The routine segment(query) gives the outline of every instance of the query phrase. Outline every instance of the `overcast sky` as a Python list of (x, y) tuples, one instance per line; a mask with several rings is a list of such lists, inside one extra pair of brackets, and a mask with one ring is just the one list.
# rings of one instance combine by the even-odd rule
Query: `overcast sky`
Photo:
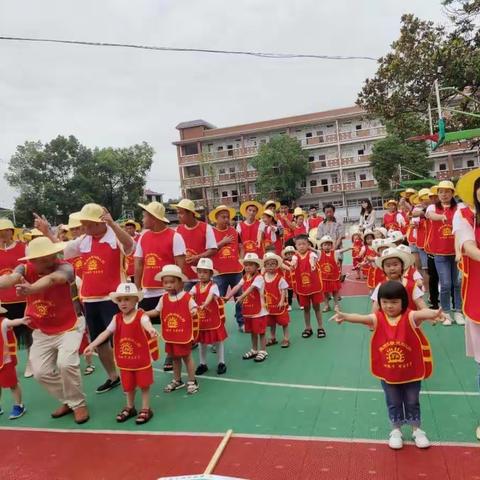
[[(178, 122), (201, 118), (219, 127), (352, 105), (365, 78), (374, 75), (376, 64), (370, 61), (278, 60), (193, 53), (169, 53), (113, 48), (23, 43), (0, 40), (0, 206), (12, 207), (14, 194), (2, 176), (17, 145), (29, 140), (49, 141), (59, 134), (74, 134), (84, 145), (121, 147), (144, 141), (149, 142), (156, 150), (155, 160), (146, 184), (149, 188), (165, 193), (166, 198), (179, 196), (179, 180), (175, 147), (170, 143), (179, 137), (175, 126)], [(337, 0), (330, 2), (319, 0), (76, 0), (0, 0), (0, 35), (25, 36), (183, 47), (379, 57), (388, 51), (390, 43), (398, 37), (401, 14), (408, 12), (441, 23), (446, 23), (440, 0)]]

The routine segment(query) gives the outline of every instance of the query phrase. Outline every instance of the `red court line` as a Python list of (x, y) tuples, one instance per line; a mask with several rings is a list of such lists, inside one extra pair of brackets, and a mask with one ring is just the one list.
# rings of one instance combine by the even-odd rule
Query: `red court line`
[[(26, 430), (0, 430), (0, 479), (5, 480), (82, 480), (88, 478), (99, 480), (153, 480), (163, 476), (202, 473), (219, 443), (221, 436), (161, 435), (106, 433), (30, 431)], [(435, 446), (427, 450), (420, 450), (409, 444), (400, 451), (391, 451), (386, 444), (321, 440), (309, 441), (287, 438), (260, 438), (244, 436), (231, 438), (216, 468), (214, 473), (235, 476), (252, 480), (289, 480), (293, 479), (352, 480), (368, 479), (409, 480), (417, 479), (452, 480), (480, 480), (480, 457), (477, 449), (467, 446)]]
[(366, 284), (366, 280), (356, 280), (357, 271), (353, 271), (353, 265), (346, 265), (342, 267), (342, 273), (346, 274), (347, 276), (345, 280), (342, 284), (340, 292), (342, 296), (350, 296), (367, 295), (369, 294), (369, 290)]

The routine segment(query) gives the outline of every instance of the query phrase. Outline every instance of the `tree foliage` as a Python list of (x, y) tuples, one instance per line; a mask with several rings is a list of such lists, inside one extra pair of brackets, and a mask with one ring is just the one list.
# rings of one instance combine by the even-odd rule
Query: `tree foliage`
[(153, 150), (146, 142), (126, 148), (117, 148), (91, 149), (83, 145), (73, 136), (59, 136), (44, 145), (40, 142), (27, 141), (23, 145), (19, 145), (10, 160), (6, 178), (10, 185), (20, 192), (15, 201), (15, 211), (18, 223), (32, 224), (32, 212), (44, 213), (52, 223), (65, 222), (71, 212), (79, 210), (84, 203), (93, 202), (99, 203), (107, 207), (115, 218), (120, 216), (124, 207), (133, 207), (142, 197), (145, 184), (145, 176), (152, 164)]
[(291, 202), (297, 199), (301, 196), (301, 184), (306, 178), (310, 171), (307, 152), (302, 149), (300, 144), (297, 140), (286, 135), (279, 135), (274, 137), (267, 143), (261, 146), (257, 155), (252, 161), (252, 166), (256, 169), (258, 174), (256, 184), (258, 196), (262, 199), (274, 198)]

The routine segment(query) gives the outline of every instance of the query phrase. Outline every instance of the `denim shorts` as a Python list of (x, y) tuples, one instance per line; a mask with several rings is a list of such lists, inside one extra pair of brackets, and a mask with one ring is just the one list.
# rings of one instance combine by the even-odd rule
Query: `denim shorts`
[(427, 270), (428, 268), (428, 255), (425, 251), (424, 249), (418, 248), (418, 252), (420, 259), (421, 265), (421, 269), (423, 270)]

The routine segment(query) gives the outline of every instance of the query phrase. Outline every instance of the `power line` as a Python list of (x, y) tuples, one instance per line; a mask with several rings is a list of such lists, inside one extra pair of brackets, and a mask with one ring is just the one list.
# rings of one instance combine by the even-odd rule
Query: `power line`
[(276, 53), (263, 52), (241, 51), (192, 48), (167, 47), (147, 45), (101, 42), (93, 42), (73, 40), (66, 40), (46, 38), (38, 38), (7, 36), (0, 36), (0, 40), (28, 42), (51, 43), (100, 47), (114, 47), (138, 49), (175, 52), (191, 52), (217, 54), (253, 56), (255, 57), (277, 59), (290, 59), (299, 58), (329, 60), (364, 60), (377, 61), (377, 59), (369, 56), (346, 56), (334, 55), (302, 54)]

